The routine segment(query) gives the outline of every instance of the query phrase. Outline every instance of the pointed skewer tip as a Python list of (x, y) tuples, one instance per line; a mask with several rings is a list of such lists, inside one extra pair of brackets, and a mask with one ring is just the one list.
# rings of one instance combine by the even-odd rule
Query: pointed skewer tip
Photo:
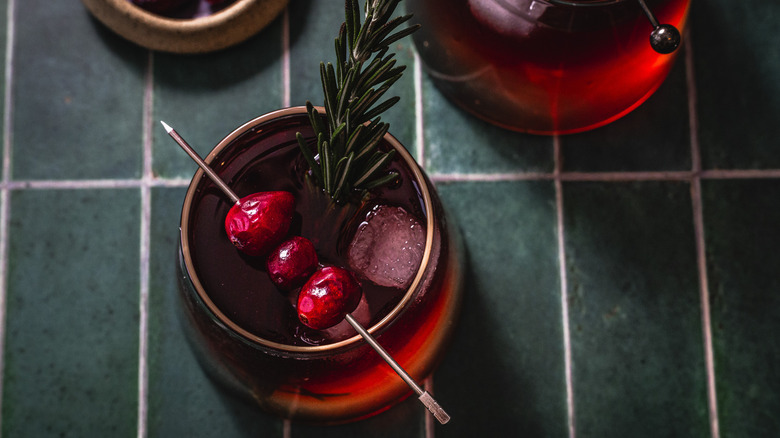
[(173, 130), (168, 124), (161, 120), (160, 122), (163, 126), (167, 133), (169, 133)]

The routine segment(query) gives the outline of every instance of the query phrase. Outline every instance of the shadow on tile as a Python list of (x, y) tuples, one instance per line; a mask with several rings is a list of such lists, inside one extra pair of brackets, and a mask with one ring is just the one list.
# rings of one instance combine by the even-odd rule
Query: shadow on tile
[(105, 44), (106, 48), (118, 58), (124, 60), (128, 68), (134, 71), (136, 75), (142, 76), (145, 64), (143, 54), (147, 50), (142, 47), (135, 44), (121, 37), (99, 21), (86, 10), (84, 7), (83, 13), (89, 16), (87, 20), (92, 26), (97, 37)]
[[(163, 87), (174, 90), (179, 88), (189, 93), (232, 88), (239, 84), (261, 76), (268, 70), (276, 71), (279, 67), (282, 50), (281, 36), (282, 30), (282, 18), (279, 17), (260, 32), (246, 41), (220, 51), (196, 55), (183, 55), (155, 52), (155, 82)], [(275, 83), (273, 88), (279, 88), (282, 83)]]
[(731, 2), (727, 0), (696, 2), (692, 7), (691, 23), (696, 85), (700, 143), (702, 150), (702, 164), (705, 169), (763, 169), (780, 167), (780, 157), (777, 153), (777, 139), (780, 134), (780, 126), (777, 122), (780, 111), (780, 83), (776, 79), (780, 74), (780, 59), (777, 48), (780, 43), (777, 18), (780, 8), (778, 2)]
[(591, 131), (561, 137), (562, 166), (565, 171), (600, 172), (617, 171), (680, 171), (689, 170), (692, 166), (684, 53), (680, 53), (669, 75), (659, 89), (640, 106), (625, 116), (609, 124)]
[(590, 437), (609, 437), (706, 436), (708, 431), (706, 380), (703, 352), (695, 244), (689, 184), (685, 183), (648, 181), (624, 183), (566, 183), (563, 188), (564, 222), (573, 389), (577, 434)]
[(552, 137), (531, 135), (514, 132), (492, 125), (468, 113), (451, 102), (439, 91), (428, 77), (423, 78), (423, 92), (426, 158), (426, 169), (435, 174), (467, 173), (549, 172), (553, 170), (553, 158)]
[[(492, 323), (496, 312), (481, 294), (467, 292), (477, 290), (476, 274), (466, 250), (466, 271), (464, 279), (467, 291), (464, 303), (464, 311), (453, 340), (453, 344), (440, 369), (434, 376), (434, 386), (437, 399), (453, 418), (449, 424), (436, 426), (436, 435), (440, 437), (515, 436), (519, 433), (526, 438), (564, 436), (565, 415), (560, 417), (557, 424), (539, 411), (548, 409), (548, 398), (539, 393), (540, 385), (533, 382), (534, 378), (523, 365), (524, 359), (512, 356), (511, 351), (494, 333), (512, 331), (511, 321), (506, 321), (506, 325)], [(560, 395), (561, 387), (549, 389), (548, 394)], [(565, 405), (553, 408), (563, 414)]]
[(360, 421), (343, 425), (327, 426), (320, 426), (296, 422), (292, 422), (290, 436), (296, 438), (341, 438), (350, 437), (371, 438), (424, 437), (424, 423), (425, 409), (420, 404), (415, 397), (410, 397), (396, 406), (376, 416)]

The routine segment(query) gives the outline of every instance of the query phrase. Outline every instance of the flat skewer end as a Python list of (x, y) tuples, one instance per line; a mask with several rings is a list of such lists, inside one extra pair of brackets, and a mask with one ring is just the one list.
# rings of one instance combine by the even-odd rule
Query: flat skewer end
[(419, 399), (423, 404), (439, 422), (442, 425), (447, 423), (450, 421), (450, 417), (444, 410), (426, 390), (424, 393), (419, 396)]

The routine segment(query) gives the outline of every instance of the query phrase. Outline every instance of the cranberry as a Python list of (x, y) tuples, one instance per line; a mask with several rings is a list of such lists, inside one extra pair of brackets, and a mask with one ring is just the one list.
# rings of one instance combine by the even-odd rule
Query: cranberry
[(271, 192), (260, 192), (244, 197), (230, 209), (225, 220), (225, 229), (230, 240), (237, 248), (248, 255), (255, 256), (266, 255), (283, 240), (289, 229), (294, 211), (294, 198), (291, 193), (282, 191), (273, 191)]
[(288, 291), (296, 288), (302, 286), (315, 271), (317, 269), (318, 259), (314, 246), (308, 239), (299, 236), (295, 236), (283, 242), (270, 253), (266, 261), (266, 265), (268, 273), (273, 283), (282, 290)]
[(318, 269), (304, 285), (299, 294), (297, 306), (299, 320), (308, 327), (319, 330), (325, 329), (335, 325), (342, 321), (347, 314), (355, 310), (361, 299), (362, 289), (359, 283), (351, 272), (339, 267), (327, 266)]

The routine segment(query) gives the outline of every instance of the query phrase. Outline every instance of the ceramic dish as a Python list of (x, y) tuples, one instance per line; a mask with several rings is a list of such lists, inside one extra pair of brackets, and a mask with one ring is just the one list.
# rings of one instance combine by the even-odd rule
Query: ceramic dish
[(245, 40), (260, 31), (282, 12), (289, 0), (237, 0), (226, 7), (213, 13), (193, 18), (170, 18), (149, 12), (137, 6), (128, 0), (81, 0), (87, 9), (100, 21), (119, 35), (137, 44), (153, 50), (177, 53), (203, 53), (219, 50), (233, 45)]

